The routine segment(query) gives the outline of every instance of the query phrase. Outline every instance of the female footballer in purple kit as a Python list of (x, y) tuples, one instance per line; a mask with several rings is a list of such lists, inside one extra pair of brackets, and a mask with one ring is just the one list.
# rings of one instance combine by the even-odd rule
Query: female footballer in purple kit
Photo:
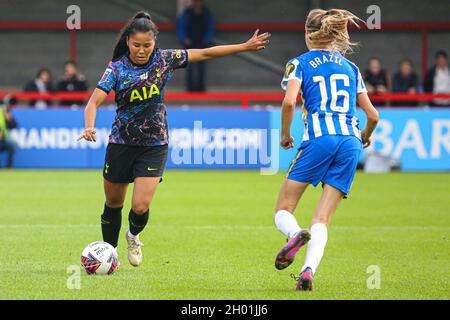
[(129, 182), (134, 184), (132, 199), (132, 207), (129, 213), (129, 230), (126, 234), (128, 245), (128, 261), (137, 268), (142, 262), (141, 243), (138, 236), (147, 224), (150, 204), (163, 174), (168, 154), (168, 128), (163, 92), (175, 69), (186, 67), (187, 63), (203, 61), (249, 51), (258, 51), (266, 47), (270, 33), (258, 34), (258, 29), (247, 42), (239, 44), (219, 46), (203, 49), (173, 50), (165, 50), (155, 47), (158, 31), (149, 14), (145, 12), (138, 12), (121, 31), (113, 53), (113, 57), (92, 95), (85, 109), (85, 130), (77, 140), (95, 141), (96, 130), (94, 128), (97, 108), (101, 105), (111, 90), (115, 91), (115, 101), (117, 105), (117, 113), (111, 131), (107, 148), (103, 172), (105, 199), (104, 211), (101, 217), (101, 227), (104, 241), (117, 248), (122, 219), (122, 210)]
[[(314, 9), (307, 15), (305, 38), (309, 51), (289, 61), (281, 85), (286, 92), (282, 107), (282, 130), (281, 145), (285, 150), (293, 147), (293, 139), (290, 132), (297, 96), (301, 93), (304, 103), (302, 108), (305, 127), (302, 143), (282, 185), (276, 205), (274, 221), (277, 228), (290, 239), (279, 251), (275, 259), (275, 267), (280, 270), (290, 265), (299, 249), (309, 241), (304, 265), (301, 270), (297, 285), (297, 290), (312, 290), (313, 278), (323, 255), (328, 236), (328, 224), (341, 201), (349, 193), (354, 177), (362, 146), (367, 147), (371, 142), (371, 135), (378, 123), (378, 113), (370, 101), (358, 67), (343, 56), (355, 45), (350, 42), (347, 27), (348, 22), (355, 23), (360, 19), (346, 10), (334, 9), (328, 10)], [(300, 228), (293, 214), (302, 195), (310, 184), (316, 185), (321, 182), (323, 186), (323, 192), (313, 216), (310, 231)], [(360, 132), (358, 127), (359, 121), (355, 116), (356, 104), (365, 112), (367, 119), (365, 128)]]

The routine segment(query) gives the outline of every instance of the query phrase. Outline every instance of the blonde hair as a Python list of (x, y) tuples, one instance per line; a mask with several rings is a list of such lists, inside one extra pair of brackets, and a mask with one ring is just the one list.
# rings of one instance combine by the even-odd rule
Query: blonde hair
[(353, 52), (353, 48), (359, 44), (351, 42), (348, 34), (347, 25), (350, 22), (359, 28), (357, 21), (363, 22), (362, 20), (347, 10), (339, 9), (321, 10), (323, 9), (315, 9), (310, 11), (307, 17), (305, 28), (306, 32), (305, 38), (308, 48), (314, 47), (319, 48), (331, 47), (332, 51), (337, 51), (344, 54)]

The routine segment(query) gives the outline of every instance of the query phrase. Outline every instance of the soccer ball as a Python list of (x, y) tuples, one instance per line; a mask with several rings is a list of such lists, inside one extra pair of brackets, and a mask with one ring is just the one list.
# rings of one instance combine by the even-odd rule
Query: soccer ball
[(109, 275), (113, 273), (116, 269), (118, 265), (118, 256), (115, 248), (109, 244), (105, 242), (101, 241), (97, 241), (89, 244), (83, 251), (81, 255), (81, 263), (87, 273), (91, 275), (95, 274), (98, 275)]

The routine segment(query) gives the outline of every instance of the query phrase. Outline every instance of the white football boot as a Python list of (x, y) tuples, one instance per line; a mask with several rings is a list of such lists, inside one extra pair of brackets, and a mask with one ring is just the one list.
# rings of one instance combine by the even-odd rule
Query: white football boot
[(131, 265), (135, 266), (133, 267), (138, 267), (142, 262), (143, 257), (141, 248), (143, 244), (139, 239), (138, 235), (136, 236), (131, 237), (129, 236), (129, 232), (126, 232), (126, 239), (128, 243), (128, 259)]

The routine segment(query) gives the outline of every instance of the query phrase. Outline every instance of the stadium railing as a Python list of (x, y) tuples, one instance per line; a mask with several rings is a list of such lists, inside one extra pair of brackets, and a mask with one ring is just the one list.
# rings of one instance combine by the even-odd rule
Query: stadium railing
[[(65, 22), (16, 21), (0, 21), (0, 30), (55, 30), (66, 31), (70, 37), (70, 56), (72, 61), (77, 61), (77, 32), (92, 31), (109, 31), (113, 30), (118, 31), (123, 27), (123, 22), (83, 22), (81, 30), (68, 30)], [(393, 31), (420, 32), (421, 36), (421, 69), (422, 77), (425, 76), (427, 68), (428, 42), (427, 37), (429, 32), (446, 32), (450, 31), (450, 22), (382, 22), (379, 31)], [(253, 23), (218, 23), (216, 29), (225, 32), (237, 31), (252, 32), (257, 29), (275, 32), (296, 32), (305, 30), (304, 22), (286, 23), (281, 22), (271, 23), (267, 23), (263, 22), (259, 23), (251, 22)], [(156, 22), (160, 31), (175, 31), (176, 27), (175, 23), (164, 23)], [(359, 31), (368, 31), (366, 24), (360, 24), (358, 28), (354, 26), (350, 26), (350, 30)]]
[[(279, 106), (285, 95), (280, 92), (253, 92), (249, 93), (237, 92), (212, 92), (202, 93), (180, 92), (165, 92), (165, 102), (209, 102), (213, 105), (222, 102), (237, 102), (241, 108), (250, 108), (251, 102), (255, 103), (268, 102), (274, 103)], [(19, 101), (42, 100), (47, 100), (55, 102), (62, 101), (82, 101), (87, 102), (92, 93), (90, 92), (56, 92), (44, 94), (33, 92), (10, 92), (0, 91), (0, 99), (2, 99), (7, 95), (12, 95)], [(428, 93), (414, 94), (391, 93), (387, 94), (370, 95), (372, 102), (388, 104), (394, 102), (403, 102), (407, 105), (413, 102), (429, 103), (436, 99), (445, 99), (450, 100), (450, 94), (432, 94)], [(110, 93), (107, 97), (107, 101), (114, 101), (114, 93)]]

